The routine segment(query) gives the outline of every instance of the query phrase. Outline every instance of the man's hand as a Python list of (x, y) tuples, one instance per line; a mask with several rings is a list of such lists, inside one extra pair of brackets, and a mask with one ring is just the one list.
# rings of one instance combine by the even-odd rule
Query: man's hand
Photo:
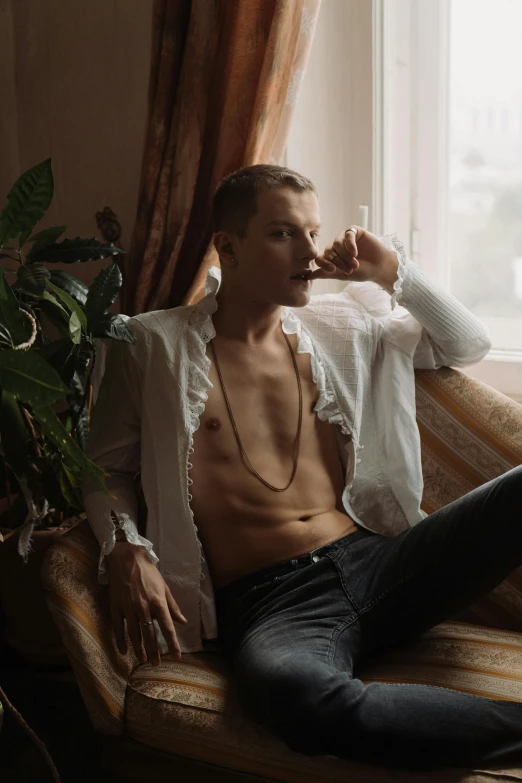
[(107, 557), (109, 572), (109, 582), (108, 586), (110, 610), (118, 648), (122, 654), (126, 654), (127, 650), (124, 633), (124, 621), (126, 621), (128, 633), (137, 658), (142, 664), (148, 660), (154, 666), (160, 664), (160, 655), (154, 625), (140, 625), (156, 618), (158, 622), (171, 654), (179, 660), (182, 656), (174, 627), (174, 622), (187, 622), (156, 566), (150, 561), (144, 547), (131, 544), (127, 542), (116, 542), (114, 549)]
[[(316, 257), (315, 262), (318, 267), (311, 275), (311, 280), (318, 279), (361, 282), (372, 281), (391, 292), (397, 277), (398, 260), (395, 251), (390, 251), (378, 237), (362, 228), (354, 226), (355, 231), (347, 231), (337, 235), (333, 242), (324, 249), (322, 254)], [(327, 259), (335, 251), (335, 256), (331, 261)]]

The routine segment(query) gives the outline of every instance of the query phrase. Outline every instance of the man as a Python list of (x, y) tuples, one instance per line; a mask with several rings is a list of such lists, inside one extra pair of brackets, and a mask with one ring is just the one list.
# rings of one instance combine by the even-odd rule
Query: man
[[(283, 167), (259, 165), (238, 170), (223, 181), (214, 196), (215, 243), (222, 269), (210, 268), (205, 297), (196, 305), (142, 314), (127, 322), (135, 337), (134, 345), (112, 342), (92, 419), (88, 455), (110, 473), (111, 498), (85, 484), (84, 492), (87, 515), (101, 546), (100, 581), (107, 581), (117, 645), (125, 651), (124, 622), (139, 660), (158, 664), (160, 652), (198, 651), (216, 637), (232, 667), (242, 703), (249, 714), (281, 736), (295, 750), (400, 766), (507, 762), (522, 759), (522, 707), (434, 687), (361, 683), (353, 669), (366, 656), (409, 638), (446, 619), (500, 582), (522, 561), (521, 469), (514, 469), (428, 517), (420, 509), (422, 486), (419, 436), (415, 420), (414, 367), (462, 366), (480, 361), (491, 347), (481, 323), (453, 297), (429, 281), (407, 257), (396, 235), (381, 238), (353, 225), (318, 253), (319, 207), (315, 188), (308, 179)], [(147, 508), (147, 539), (138, 535), (134, 476), (140, 471)], [(310, 297), (311, 280), (320, 278), (347, 281), (343, 293)]]

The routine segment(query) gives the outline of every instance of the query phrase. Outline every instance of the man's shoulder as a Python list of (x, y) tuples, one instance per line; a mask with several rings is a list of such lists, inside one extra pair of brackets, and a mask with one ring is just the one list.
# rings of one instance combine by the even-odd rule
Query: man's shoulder
[(127, 320), (127, 325), (135, 334), (142, 333), (148, 333), (154, 335), (165, 336), (172, 333), (172, 329), (179, 330), (184, 329), (193, 310), (193, 306), (179, 306), (177, 307), (141, 313), (132, 317)]

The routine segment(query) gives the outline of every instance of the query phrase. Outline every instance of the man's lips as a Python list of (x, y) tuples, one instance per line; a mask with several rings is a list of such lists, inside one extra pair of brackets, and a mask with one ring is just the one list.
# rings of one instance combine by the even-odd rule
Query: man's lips
[(295, 280), (305, 280), (305, 281), (309, 280), (312, 273), (312, 272), (311, 268), (307, 270), (302, 271), (304, 272), (297, 273), (290, 278), (290, 279)]

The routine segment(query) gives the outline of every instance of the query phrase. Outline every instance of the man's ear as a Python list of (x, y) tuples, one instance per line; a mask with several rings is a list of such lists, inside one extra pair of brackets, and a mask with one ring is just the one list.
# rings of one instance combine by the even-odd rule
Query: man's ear
[(236, 264), (236, 260), (232, 236), (230, 233), (223, 231), (217, 231), (213, 237), (213, 242), (220, 259), (220, 263), (229, 266), (233, 266)]

